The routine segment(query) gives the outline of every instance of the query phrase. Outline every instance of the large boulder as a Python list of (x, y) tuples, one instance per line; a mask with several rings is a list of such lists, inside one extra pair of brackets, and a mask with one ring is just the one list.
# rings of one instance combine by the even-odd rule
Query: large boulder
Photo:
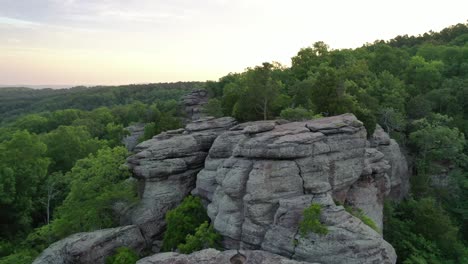
[(306, 262), (300, 262), (288, 259), (268, 252), (255, 250), (257, 251), (241, 250), (242, 251), (230, 250), (220, 252), (214, 249), (206, 249), (201, 251), (195, 252), (189, 255), (182, 254), (171, 252), (159, 254), (144, 258), (138, 261), (137, 264), (188, 264), (192, 263), (201, 264), (301, 264)]
[(116, 249), (120, 247), (128, 247), (140, 252), (147, 246), (144, 238), (137, 226), (127, 226), (100, 230), (92, 232), (74, 234), (53, 244), (46, 249), (41, 254), (32, 264), (85, 264), (89, 263), (104, 264), (106, 257), (115, 253)]
[[(389, 186), (385, 179), (385, 171), (389, 169), (388, 162), (383, 160), (383, 153), (367, 148), (366, 132), (363, 124), (350, 114), (308, 121), (287, 123), (276, 121), (247, 123), (236, 126), (218, 136), (210, 150), (203, 169), (197, 177), (197, 186), (193, 193), (203, 198), (207, 206), (209, 215), (216, 230), (222, 234), (224, 247), (231, 249), (261, 249), (299, 260), (314, 261), (326, 263), (395, 263), (397, 257), (392, 247), (384, 241), (381, 235), (335, 204), (334, 200), (345, 203), (350, 199), (358, 206), (366, 203), (356, 195), (349, 197), (349, 193), (356, 193), (361, 182), (370, 177), (374, 177), (368, 203), (373, 204), (388, 192)], [(323, 209), (322, 217), (330, 232), (325, 236), (310, 235), (304, 238), (297, 234), (298, 226), (303, 210), (312, 203), (320, 204)], [(379, 218), (381, 224), (381, 207), (367, 209), (371, 212), (378, 211), (373, 218)]]
[(160, 235), (165, 225), (164, 220), (165, 213), (179, 204), (182, 200), (195, 187), (196, 175), (202, 168), (211, 145), (218, 135), (236, 124), (235, 119), (228, 117), (222, 118), (208, 118), (190, 123), (183, 129), (165, 132), (139, 144), (135, 148), (135, 154), (127, 159), (128, 164), (133, 171), (133, 175), (138, 181), (141, 200), (137, 206), (128, 211), (127, 216), (122, 219), (122, 224), (136, 224), (142, 229), (143, 234), (149, 243), (156, 239), (160, 239)]

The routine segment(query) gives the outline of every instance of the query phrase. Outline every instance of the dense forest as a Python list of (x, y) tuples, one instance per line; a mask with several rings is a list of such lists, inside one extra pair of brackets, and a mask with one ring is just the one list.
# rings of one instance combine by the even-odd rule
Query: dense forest
[[(363, 122), (370, 136), (378, 124), (394, 138), (407, 153), (412, 169), (410, 196), (399, 204), (388, 202), (385, 207), (383, 236), (396, 249), (399, 263), (468, 263), (468, 148), (465, 137), (468, 133), (468, 23), (449, 27), (439, 32), (429, 32), (419, 36), (400, 36), (388, 41), (377, 41), (355, 49), (332, 50), (322, 41), (302, 49), (294, 56), (290, 68), (274, 62), (248, 68), (243, 73), (230, 73), (217, 81), (133, 86), (35, 90), (24, 88), (0, 89), (0, 263), (30, 263), (38, 253), (51, 243), (75, 232), (89, 231), (117, 225), (115, 202), (130, 204), (137, 200), (134, 182), (129, 179), (129, 170), (122, 166), (128, 154), (120, 140), (127, 133), (123, 127), (139, 122), (147, 123), (143, 140), (166, 130), (180, 127), (183, 115), (178, 102), (181, 95), (194, 88), (205, 88), (211, 97), (203, 110), (211, 116), (232, 116), (241, 121), (273, 119), (301, 120), (352, 112)], [(192, 240), (204, 234), (215, 236), (203, 217), (195, 222), (190, 235)], [(198, 212), (201, 206), (191, 197), (179, 211)], [(166, 216), (169, 232), (178, 232), (170, 225), (183, 213), (176, 210)], [(177, 246), (174, 235), (167, 235), (170, 249)], [(191, 245), (182, 245), (181, 252), (190, 252)]]

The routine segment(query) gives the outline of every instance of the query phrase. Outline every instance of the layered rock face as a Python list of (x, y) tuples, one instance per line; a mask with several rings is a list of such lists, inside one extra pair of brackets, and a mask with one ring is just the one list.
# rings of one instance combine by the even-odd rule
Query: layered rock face
[(378, 125), (376, 129), (370, 140), (370, 146), (374, 148), (383, 153), (385, 158), (389, 163), (390, 167), (386, 171), (390, 178), (391, 184), (391, 188), (389, 198), (398, 201), (402, 199), (409, 193), (410, 185), (409, 181), (410, 175), (408, 167), (408, 163), (400, 148), (398, 144), (395, 140), (390, 138), (388, 134)]
[(229, 250), (221, 252), (214, 249), (207, 249), (187, 255), (172, 252), (159, 254), (139, 260), (136, 264), (171, 264), (175, 263), (180, 264), (187, 264), (191, 263), (204, 264), (302, 264), (307, 262), (300, 262), (292, 260), (264, 251), (254, 251), (244, 250), (246, 251)]
[[(135, 154), (127, 160), (138, 182), (141, 200), (138, 205), (130, 209), (122, 220), (124, 227), (73, 235), (52, 245), (34, 263), (104, 263), (104, 257), (112, 254), (117, 247), (126, 246), (138, 250), (158, 244), (165, 226), (164, 217), (167, 211), (176, 207), (189, 192), (202, 198), (215, 229), (223, 236), (223, 245), (228, 251), (205, 250), (189, 255), (165, 253), (142, 259), (138, 263), (298, 263), (302, 261), (309, 263), (396, 263), (396, 255), (391, 245), (384, 241), (381, 235), (347, 212), (338, 202), (359, 208), (382, 229), (383, 200), (386, 196), (399, 201), (409, 189), (407, 163), (397, 144), (379, 127), (369, 141), (362, 123), (349, 114), (302, 122), (260, 121), (239, 124), (232, 118), (204, 118), (190, 123), (183, 129), (165, 132), (134, 147)], [(321, 221), (330, 231), (325, 235), (309, 234), (305, 236), (299, 235), (298, 226), (303, 217), (303, 211), (312, 204), (321, 204)]]
[(207, 103), (209, 98), (208, 95), (207, 91), (202, 89), (197, 89), (199, 90), (193, 90), (182, 98), (182, 102), (184, 109), (184, 110), (187, 115), (187, 120), (188, 122), (197, 120), (202, 118), (206, 116), (202, 113), (202, 110), (203, 106)]
[[(383, 154), (375, 149), (368, 149), (365, 128), (352, 114), (338, 116), (303, 122), (284, 123), (273, 121), (266, 121), (241, 124), (220, 135), (215, 141), (209, 152), (204, 169), (197, 175), (197, 185), (193, 193), (202, 197), (208, 205), (208, 213), (215, 227), (224, 237), (224, 247), (233, 249), (261, 249), (299, 260), (333, 263), (393, 263), (397, 260), (394, 250), (379, 234), (345, 211), (343, 207), (335, 205), (334, 200), (357, 205), (366, 204), (374, 205), (378, 201), (388, 192), (390, 187), (389, 178), (385, 171), (390, 168), (387, 161), (382, 160)], [(329, 234), (322, 236), (311, 234), (305, 238), (298, 235), (298, 226), (303, 210), (312, 203), (317, 203), (323, 206), (321, 220), (329, 229)], [(374, 208), (361, 208), (371, 217), (381, 221), (381, 207)], [(360, 194), (364, 188), (368, 192), (364, 195)], [(373, 190), (367, 190), (370, 185)]]
[(146, 244), (145, 240), (137, 226), (126, 226), (122, 227), (106, 229), (85, 233), (78, 233), (70, 236), (53, 244), (45, 250), (42, 253), (32, 264), (67, 264), (72, 263), (76, 264), (99, 263), (105, 263), (105, 258), (114, 253), (117, 248), (122, 247), (129, 247), (139, 252), (145, 248)]
[(165, 213), (179, 204), (186, 195), (195, 187), (196, 175), (203, 167), (204, 161), (213, 142), (218, 135), (236, 124), (234, 118), (226, 117), (217, 119), (211, 118), (203, 119), (189, 124), (183, 129), (165, 132), (136, 146), (135, 150), (136, 154), (128, 158), (128, 165), (133, 169), (134, 177), (138, 179), (141, 201), (136, 207), (129, 211), (128, 215), (121, 224), (133, 224), (139, 226), (148, 242), (158, 239), (165, 224), (164, 219)]

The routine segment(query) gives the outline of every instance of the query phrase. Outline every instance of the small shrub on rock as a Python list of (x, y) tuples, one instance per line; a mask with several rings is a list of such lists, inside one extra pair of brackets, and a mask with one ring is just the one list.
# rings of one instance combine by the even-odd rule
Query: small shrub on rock
[(139, 259), (139, 257), (137, 253), (133, 250), (129, 248), (125, 247), (121, 247), (116, 250), (116, 254), (107, 258), (106, 260), (106, 264), (135, 264)]
[(303, 219), (299, 224), (299, 232), (302, 237), (306, 236), (307, 235), (311, 232), (322, 235), (324, 235), (328, 233), (328, 231), (327, 227), (320, 222), (321, 206), (318, 204), (310, 204), (312, 205), (304, 210), (304, 215)]

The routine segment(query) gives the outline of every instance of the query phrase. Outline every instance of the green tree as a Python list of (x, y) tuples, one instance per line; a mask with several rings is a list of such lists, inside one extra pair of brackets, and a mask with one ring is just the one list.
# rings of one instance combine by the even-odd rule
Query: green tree
[(220, 100), (216, 98), (212, 98), (211, 100), (210, 98), (206, 105), (204, 105), (203, 110), (204, 113), (210, 116), (217, 117), (222, 117), (223, 115), (222, 109), (221, 102)]
[(281, 111), (280, 116), (283, 120), (284, 119), (292, 121), (301, 121), (308, 120), (312, 119), (316, 117), (312, 111), (304, 109), (305, 108), (299, 107), (297, 108), (287, 108)]
[(209, 248), (215, 248), (219, 249), (220, 248), (222, 236), (214, 230), (213, 226), (206, 221), (202, 224), (196, 228), (194, 235), (188, 234), (186, 238), (186, 242), (178, 245), (178, 250), (182, 253), (187, 254), (204, 249)]
[(28, 231), (32, 223), (33, 199), (37, 193), (37, 187), (44, 178), (47, 172), (47, 168), (49, 164), (49, 160), (44, 157), (46, 152), (46, 145), (41, 142), (38, 137), (25, 131), (17, 131), (10, 140), (0, 144), (0, 235), (3, 237), (15, 236), (18, 232)]
[(92, 138), (88, 131), (87, 131), (85, 127), (61, 126), (45, 135), (44, 135), (43, 140), (46, 144), (48, 148), (47, 151), (47, 156), (51, 158), (52, 162), (49, 170), (52, 172), (59, 171), (65, 172), (71, 169), (77, 160), (85, 157), (91, 153), (96, 153), (97, 150), (105, 146), (106, 142), (98, 140), (97, 138)]
[(69, 194), (61, 206), (57, 209), (56, 218), (52, 223), (54, 232), (59, 238), (77, 232), (91, 231), (114, 226), (118, 224), (118, 217), (113, 210), (113, 205), (118, 202), (123, 202), (128, 204), (133, 203), (136, 199), (136, 193), (134, 184), (128, 180), (130, 173), (127, 167), (122, 167), (127, 157), (127, 150), (123, 147), (117, 147), (112, 149), (108, 148), (104, 148), (98, 151), (97, 154), (91, 154), (86, 158), (79, 160), (70, 172), (66, 176), (72, 180)]
[(198, 227), (206, 221), (209, 221), (209, 219), (199, 197), (187, 196), (179, 206), (174, 209), (167, 212), (165, 217), (165, 221), (167, 225), (165, 233), (164, 233), (162, 249), (164, 251), (170, 251), (176, 249), (178, 245), (186, 242), (187, 235), (191, 234), (192, 235), (196, 232), (196, 228)]

